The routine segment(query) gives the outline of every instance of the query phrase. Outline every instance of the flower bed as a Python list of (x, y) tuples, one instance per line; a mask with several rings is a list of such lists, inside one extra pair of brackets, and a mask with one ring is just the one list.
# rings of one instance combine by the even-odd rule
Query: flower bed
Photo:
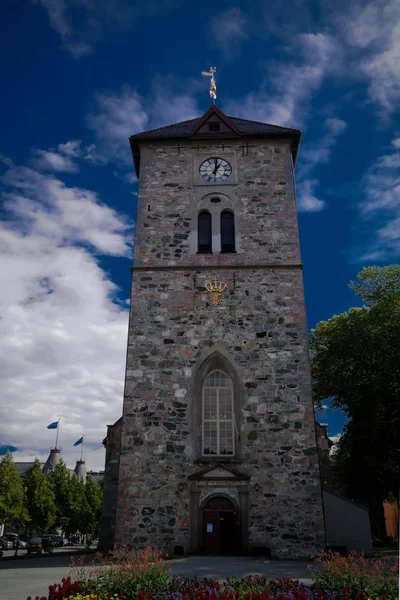
[(149, 548), (142, 552), (129, 551), (122, 549), (116, 549), (107, 556), (97, 555), (89, 568), (84, 566), (82, 556), (76, 563), (72, 558), (71, 575), (60, 583), (49, 587), (49, 596), (45, 597), (28, 598), (27, 600), (226, 600), (396, 600), (398, 596), (398, 563), (394, 564), (387, 559), (371, 561), (353, 552), (346, 558), (330, 552), (315, 560), (309, 567), (313, 581), (312, 585), (303, 584), (297, 580), (281, 579), (270, 581), (261, 576), (252, 576), (240, 579), (228, 578), (223, 584), (212, 580), (202, 580), (172, 576), (170, 564), (156, 551)]

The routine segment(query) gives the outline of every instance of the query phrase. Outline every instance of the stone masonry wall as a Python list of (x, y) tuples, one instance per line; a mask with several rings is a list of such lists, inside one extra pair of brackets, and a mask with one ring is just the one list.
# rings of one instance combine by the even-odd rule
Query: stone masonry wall
[(115, 522), (117, 499), (121, 445), (122, 417), (113, 425), (108, 427), (106, 442), (106, 452), (105, 469), (103, 491), (103, 498), (102, 513), (100, 525), (99, 542), (100, 540), (99, 548), (100, 550), (112, 548), (114, 544), (115, 528)]
[(188, 476), (197, 470), (194, 439), (193, 406), (202, 396), (193, 389), (194, 371), (210, 352), (220, 351), (230, 358), (243, 382), (244, 400), (241, 409), (241, 469), (251, 476), (250, 497), (250, 545), (267, 545), (278, 555), (308, 555), (323, 546), (323, 523), (307, 350), (307, 340), (302, 299), (301, 271), (297, 270), (252, 270), (217, 272), (219, 278), (228, 283), (225, 309), (215, 309), (206, 306), (205, 282), (211, 280), (212, 272), (137, 272), (133, 278), (132, 315), (128, 349), (128, 363), (124, 409), (123, 442), (120, 470), (119, 509), (116, 538), (120, 543), (155, 544), (165, 548), (173, 541), (185, 539), (188, 547), (190, 501)]
[[(240, 382), (238, 457), (234, 467), (249, 476), (249, 547), (268, 546), (275, 556), (306, 557), (324, 547), (324, 526), (308, 357), (308, 345), (299, 250), (291, 158), (287, 141), (253, 142), (246, 155), (238, 142), (232, 142), (226, 152), (234, 153), (229, 160), (237, 165), (237, 183), (217, 186), (197, 185), (196, 168), (203, 155), (224, 156), (220, 145), (197, 149), (191, 143), (179, 150), (171, 144), (146, 144), (141, 150), (141, 165), (124, 406), (123, 413), (115, 542), (137, 546), (153, 545), (166, 550), (175, 544), (190, 549), (190, 486), (188, 477), (213, 461), (199, 460), (199, 424), (196, 418), (202, 393), (195, 383), (196, 372), (211, 354), (219, 353), (232, 364)], [(208, 194), (226, 195), (235, 212), (238, 254), (197, 255), (195, 242), (197, 211)], [(227, 284), (222, 309), (208, 306), (205, 285), (215, 276)]]
[[(135, 265), (157, 266), (216, 265), (247, 265), (256, 263), (298, 263), (300, 259), (291, 154), (287, 141), (274, 140), (273, 142), (252, 142), (247, 155), (243, 155), (243, 142), (232, 142), (222, 150), (220, 143), (201, 145), (199, 150), (193, 149), (193, 142), (180, 146), (179, 153), (176, 144), (144, 144), (141, 150), (141, 160), (134, 261)], [(238, 250), (237, 255), (196, 255), (196, 246), (190, 243), (196, 231), (198, 207), (202, 199), (222, 195), (229, 197), (234, 210)], [(198, 165), (208, 156), (220, 156), (236, 164), (237, 183), (230, 183), (230, 178), (224, 184), (214, 185), (202, 181), (201, 186), (196, 174)], [(211, 210), (217, 206), (209, 202), (207, 207)]]

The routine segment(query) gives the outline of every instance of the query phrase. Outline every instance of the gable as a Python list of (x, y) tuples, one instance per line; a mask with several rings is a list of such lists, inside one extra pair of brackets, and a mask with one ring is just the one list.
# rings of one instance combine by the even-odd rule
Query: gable
[(218, 468), (216, 468), (204, 474), (203, 477), (205, 479), (212, 479), (231, 478), (236, 478), (234, 474), (231, 472), (224, 469)]
[(219, 481), (223, 480), (238, 481), (250, 480), (250, 476), (235, 469), (229, 467), (221, 466), (210, 466), (197, 472), (189, 476), (189, 479), (201, 482), (202, 481)]
[(240, 133), (231, 120), (219, 109), (214, 104), (194, 126), (188, 137), (197, 138), (240, 137)]

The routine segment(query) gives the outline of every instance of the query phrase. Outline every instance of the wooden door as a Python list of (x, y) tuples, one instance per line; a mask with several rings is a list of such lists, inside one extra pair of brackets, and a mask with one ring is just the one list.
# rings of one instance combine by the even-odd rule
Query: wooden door
[(220, 543), (219, 520), (219, 510), (204, 510), (203, 515), (203, 538), (204, 550), (205, 554), (217, 555), (220, 554)]

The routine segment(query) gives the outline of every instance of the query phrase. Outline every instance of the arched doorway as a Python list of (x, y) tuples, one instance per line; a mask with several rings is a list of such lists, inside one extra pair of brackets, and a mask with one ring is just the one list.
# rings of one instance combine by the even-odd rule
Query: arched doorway
[(203, 507), (203, 546), (205, 554), (218, 555), (234, 555), (240, 553), (240, 515), (238, 510), (228, 498), (222, 496), (218, 496), (210, 499)]

